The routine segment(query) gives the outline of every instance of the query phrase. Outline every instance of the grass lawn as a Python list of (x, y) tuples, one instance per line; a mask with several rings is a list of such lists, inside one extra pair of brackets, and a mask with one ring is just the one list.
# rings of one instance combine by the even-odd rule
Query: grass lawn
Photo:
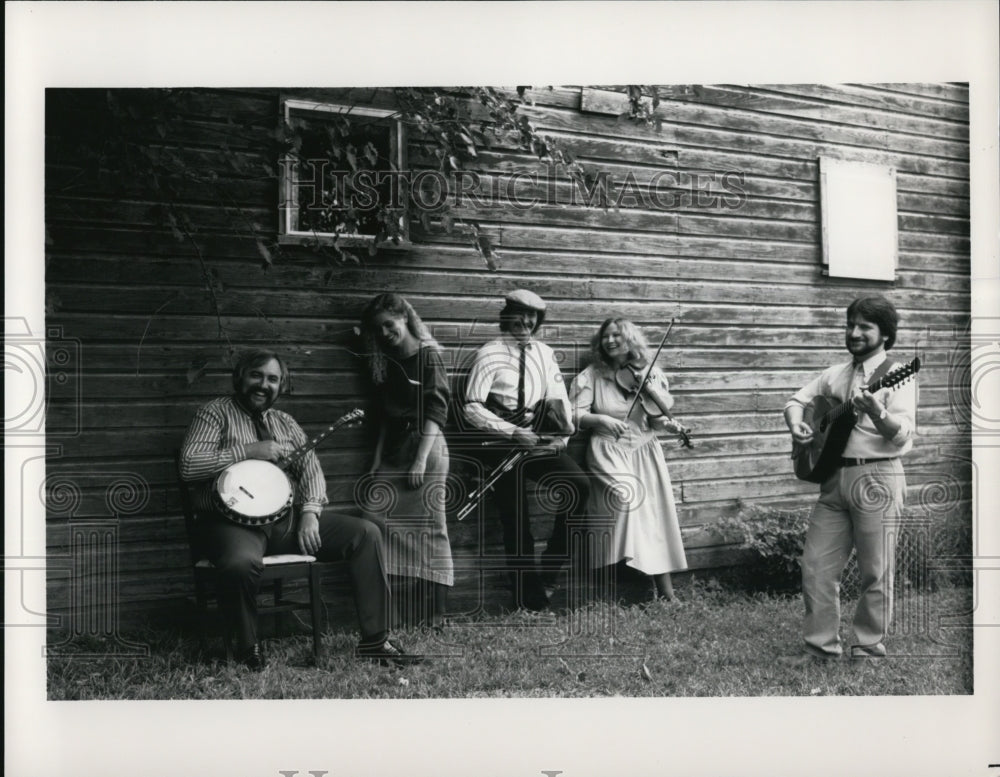
[[(71, 643), (62, 655), (48, 658), (48, 697), (52, 700), (92, 699), (471, 698), (506, 697), (912, 695), (969, 694), (973, 690), (971, 609), (973, 592), (968, 587), (947, 587), (931, 593), (903, 593), (897, 596), (897, 612), (887, 644), (890, 658), (860, 662), (842, 660), (791, 669), (775, 659), (800, 650), (801, 597), (751, 594), (723, 587), (712, 581), (695, 581), (678, 590), (682, 603), (614, 604), (599, 602), (567, 613), (536, 615), (519, 612), (448, 625), (443, 636), (416, 630), (396, 633), (405, 648), (428, 655), (426, 663), (405, 670), (381, 668), (352, 658), (356, 635), (348, 630), (330, 630), (324, 637), (325, 654), (318, 667), (312, 663), (310, 638), (302, 635), (266, 641), (269, 664), (261, 673), (200, 656), (192, 636), (149, 631), (125, 635), (129, 640), (148, 644), (151, 655), (143, 658), (89, 657), (82, 653), (101, 653), (100, 643)], [(847, 639), (854, 601), (846, 601), (841, 634)]]

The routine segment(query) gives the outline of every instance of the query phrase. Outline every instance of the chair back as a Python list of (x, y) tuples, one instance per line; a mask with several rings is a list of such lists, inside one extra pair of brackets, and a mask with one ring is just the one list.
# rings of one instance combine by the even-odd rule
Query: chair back
[(201, 558), (197, 550), (195, 525), (196, 519), (196, 513), (190, 484), (183, 480), (181, 473), (181, 452), (179, 448), (175, 452), (175, 468), (182, 508), (184, 513), (185, 529), (188, 540), (191, 555), (192, 565), (196, 564)]

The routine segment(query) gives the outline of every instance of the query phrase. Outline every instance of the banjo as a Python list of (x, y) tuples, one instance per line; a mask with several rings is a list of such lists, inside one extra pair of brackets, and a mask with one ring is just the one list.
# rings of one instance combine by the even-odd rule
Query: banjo
[(232, 464), (221, 472), (215, 479), (212, 490), (212, 498), (214, 505), (223, 516), (238, 524), (249, 527), (263, 527), (281, 520), (292, 506), (294, 494), (292, 484), (285, 472), (287, 468), (299, 460), (336, 430), (360, 421), (364, 416), (364, 410), (355, 409), (340, 418), (323, 432), (276, 463), (258, 459), (248, 459)]

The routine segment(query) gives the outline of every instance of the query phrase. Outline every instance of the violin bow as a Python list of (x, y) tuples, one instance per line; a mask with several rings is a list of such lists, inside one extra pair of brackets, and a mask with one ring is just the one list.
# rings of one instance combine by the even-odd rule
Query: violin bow
[(668, 327), (668, 328), (654, 354), (646, 368), (641, 382), (636, 391), (636, 393), (625, 417), (626, 419), (630, 418), (635, 406), (639, 399), (643, 390), (648, 382), (653, 367), (669, 335), (675, 320), (673, 316)]

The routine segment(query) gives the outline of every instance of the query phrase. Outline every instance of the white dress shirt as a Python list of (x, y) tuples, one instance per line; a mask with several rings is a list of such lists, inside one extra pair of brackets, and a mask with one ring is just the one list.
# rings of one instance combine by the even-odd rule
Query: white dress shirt
[[(491, 398), (512, 413), (517, 407), (520, 349), (517, 340), (507, 334), (482, 346), (476, 354), (466, 383), (465, 410), (467, 418), (477, 429), (510, 438), (518, 427), (487, 409), (485, 403)], [(566, 388), (551, 346), (533, 339), (526, 347), (525, 356), (524, 403), (528, 409), (544, 398), (563, 403), (566, 419), (573, 419), (573, 414)]]
[[(875, 392), (875, 396), (900, 425), (899, 432), (890, 440), (884, 438), (866, 413), (859, 413), (858, 421), (850, 435), (842, 456), (850, 458), (886, 458), (902, 456), (911, 449), (914, 435), (917, 392), (915, 380), (911, 378), (900, 386)], [(785, 407), (796, 404), (804, 408), (815, 396), (822, 395), (840, 402), (849, 400), (857, 387), (867, 385), (873, 373), (887, 359), (887, 354), (882, 350), (859, 365), (851, 361), (828, 368), (799, 391), (786, 403)]]

